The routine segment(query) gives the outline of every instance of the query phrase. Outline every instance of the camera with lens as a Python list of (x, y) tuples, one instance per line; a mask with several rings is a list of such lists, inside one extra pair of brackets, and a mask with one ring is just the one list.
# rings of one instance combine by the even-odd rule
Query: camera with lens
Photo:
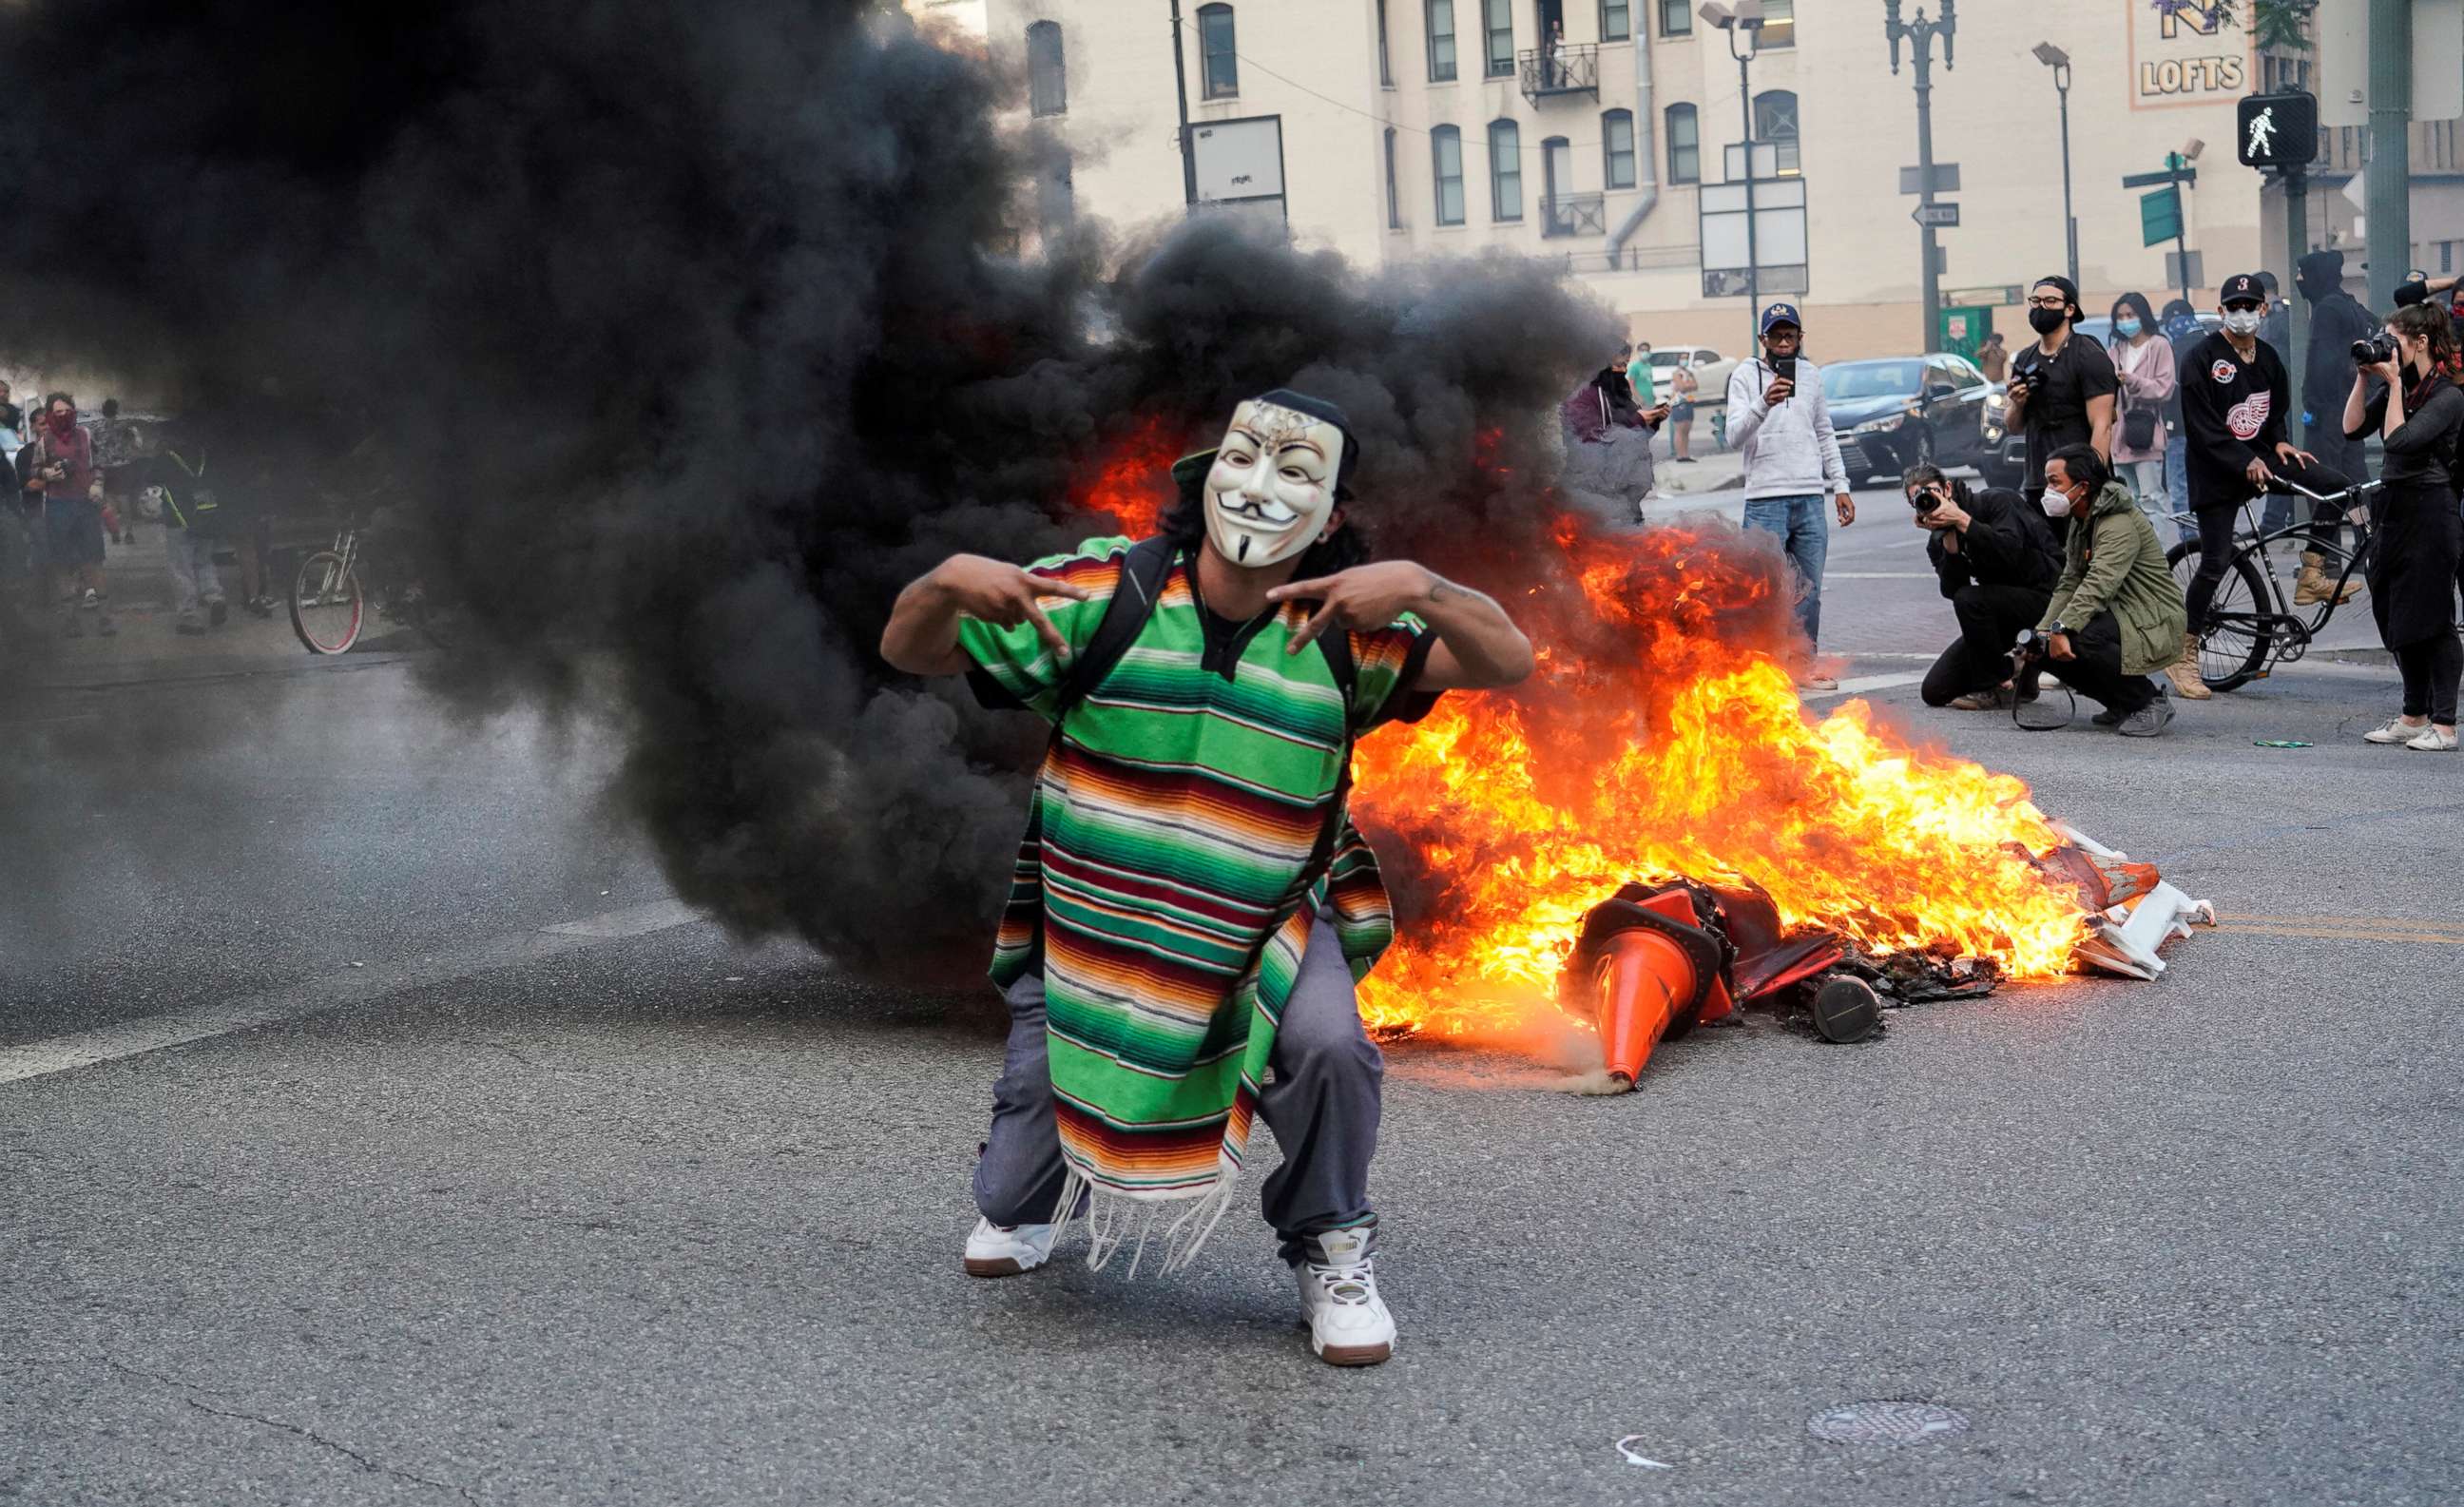
[(2043, 633), (2033, 628), (2023, 629), (2017, 634), (2010, 654), (2015, 665), (2021, 666), (2049, 656), (2051, 639), (2064, 630), (2057, 628)]
[(1939, 509), (1944, 499), (1943, 493), (1931, 483), (1919, 489), (1908, 500), (1915, 513), (1921, 517), (1929, 517)]
[(2350, 348), (2352, 358), (2358, 366), (2383, 365), (2394, 361), (2398, 352), (2392, 337), (2384, 332), (2379, 332), (2353, 342)]

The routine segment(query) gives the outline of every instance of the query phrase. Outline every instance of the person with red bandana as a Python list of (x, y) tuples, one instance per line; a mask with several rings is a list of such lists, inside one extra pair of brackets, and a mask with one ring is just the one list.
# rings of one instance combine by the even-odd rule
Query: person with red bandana
[(101, 482), (95, 467), (91, 437), (78, 424), (75, 400), (63, 391), (47, 397), (44, 411), (32, 440), (16, 457), (19, 481), (31, 509), (39, 499), (41, 552), (47, 588), (59, 605), (62, 636), (78, 638), (84, 632), (80, 611), (93, 612), (99, 636), (117, 633), (105, 593)]

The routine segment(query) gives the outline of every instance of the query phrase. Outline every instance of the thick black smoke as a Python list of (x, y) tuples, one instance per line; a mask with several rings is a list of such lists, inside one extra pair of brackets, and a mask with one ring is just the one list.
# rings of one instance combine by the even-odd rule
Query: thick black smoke
[(883, 671), (872, 649), (896, 587), (953, 549), (1025, 558), (1104, 529), (1076, 511), (1072, 490), (1141, 421), (1207, 442), (1238, 398), (1287, 384), (1343, 402), (1365, 440), (1359, 512), (1382, 548), (1500, 585), (1536, 555), (1553, 401), (1616, 344), (1614, 322), (1534, 264), (1510, 260), (1370, 276), (1210, 219), (1125, 240), (1089, 225), (1022, 257), (1018, 231), (1047, 144), (1006, 125), (1015, 92), (991, 67), (855, 0), (465, 0), (413, 7), (33, 0), (0, 11), (0, 83), (19, 127), (0, 165), (0, 263), (27, 277), (11, 302), (17, 359), (119, 371), (173, 392), (228, 442), (263, 448), (270, 488), (296, 497), (321, 456), (366, 438), (416, 510), (428, 584), (462, 607), (431, 688), (470, 715), (526, 701), (617, 721), (630, 749), (610, 798), (650, 832), (676, 890), (749, 932), (792, 931), (859, 966), (977, 960), (1020, 822), (1036, 730)]

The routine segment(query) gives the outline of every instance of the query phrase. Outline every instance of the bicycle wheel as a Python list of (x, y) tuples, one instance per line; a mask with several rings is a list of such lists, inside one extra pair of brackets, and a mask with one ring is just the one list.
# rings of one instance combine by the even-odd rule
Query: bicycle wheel
[(301, 563), (290, 593), (290, 615), (297, 636), (311, 653), (336, 655), (349, 650), (359, 637), (364, 619), (364, 605), (360, 582), (340, 554), (329, 549), (309, 555)]
[[(2215, 619), (2200, 639), (2198, 668), (2201, 680), (2212, 691), (2233, 691), (2264, 672), (2274, 647), (2272, 632), (2251, 619), (2273, 609), (2258, 568), (2245, 545), (2233, 556), (2227, 572), (2211, 601)], [(2200, 550), (2196, 543), (2179, 543), (2167, 553), (2169, 566), (2186, 594), (2197, 571)]]

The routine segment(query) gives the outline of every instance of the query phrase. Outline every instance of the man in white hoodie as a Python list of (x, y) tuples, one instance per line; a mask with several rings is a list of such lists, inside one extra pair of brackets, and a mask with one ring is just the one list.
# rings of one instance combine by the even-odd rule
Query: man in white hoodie
[[(1783, 301), (1766, 307), (1760, 324), (1764, 356), (1742, 364), (1730, 375), (1727, 398), (1727, 442), (1741, 451), (1746, 499), (1745, 524), (1779, 535), (1798, 579), (1797, 616), (1811, 645), (1818, 645), (1819, 602), (1830, 523), (1824, 513), (1825, 493), (1832, 495), (1840, 527), (1855, 521), (1855, 506), (1815, 364), (1797, 358), (1802, 325), (1796, 308)], [(1837, 682), (1808, 664), (1797, 682), (1808, 689), (1834, 690)]]

